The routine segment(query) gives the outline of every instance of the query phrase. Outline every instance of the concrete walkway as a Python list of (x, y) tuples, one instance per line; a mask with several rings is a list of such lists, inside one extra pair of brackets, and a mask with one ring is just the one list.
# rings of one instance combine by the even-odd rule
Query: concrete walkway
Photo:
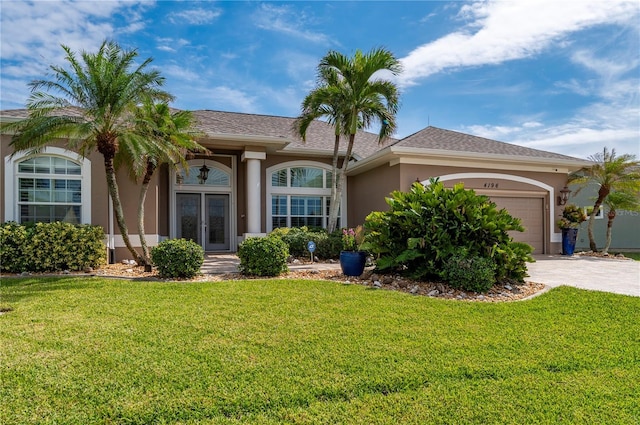
[(584, 289), (595, 290), (627, 295), (640, 296), (640, 262), (637, 261), (583, 256), (535, 255), (536, 262), (528, 264), (529, 277), (526, 279), (533, 282), (543, 283), (551, 287), (566, 285)]
[[(532, 282), (543, 283), (551, 287), (566, 285), (584, 289), (595, 290), (627, 295), (640, 296), (640, 261), (609, 259), (582, 256), (538, 255), (534, 257), (537, 262), (528, 264), (529, 276), (527, 280)], [(238, 273), (239, 258), (234, 254), (206, 254), (201, 273), (210, 274)], [(316, 263), (312, 264), (289, 264), (289, 270), (336, 270), (340, 267), (338, 263)]]

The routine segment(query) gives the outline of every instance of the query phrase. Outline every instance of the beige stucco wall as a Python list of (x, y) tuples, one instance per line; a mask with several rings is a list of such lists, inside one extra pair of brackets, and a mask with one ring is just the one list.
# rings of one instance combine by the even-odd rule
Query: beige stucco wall
[(348, 215), (347, 226), (352, 227), (363, 224), (367, 215), (373, 211), (385, 211), (389, 208), (385, 201), (385, 197), (389, 196), (391, 192), (402, 188), (400, 181), (400, 167), (386, 164), (371, 170), (348, 178), (348, 194), (347, 209)]
[[(389, 208), (384, 199), (394, 190), (407, 191), (416, 180), (424, 182), (433, 177), (464, 173), (480, 173), (505, 175), (505, 179), (495, 178), (468, 178), (464, 180), (465, 187), (481, 193), (496, 196), (512, 196), (516, 194), (523, 196), (531, 193), (544, 199), (545, 214), (544, 235), (549, 235), (554, 232), (559, 232), (555, 224), (556, 219), (561, 215), (563, 206), (558, 206), (555, 198), (566, 183), (568, 174), (560, 172), (544, 172), (497, 170), (486, 168), (436, 166), (429, 165), (401, 164), (391, 166), (387, 163), (372, 170), (350, 177), (348, 187), (349, 191), (348, 208), (349, 216), (348, 225), (353, 226), (363, 223), (366, 215), (373, 211), (385, 211)], [(509, 180), (509, 176), (517, 176), (539, 182), (554, 189), (554, 199), (550, 198), (549, 193), (542, 195), (546, 190), (538, 185)], [(551, 241), (551, 237), (546, 237), (545, 252), (554, 253), (560, 251), (560, 243)], [(444, 184), (450, 187), (458, 181), (448, 180)], [(554, 217), (550, 223), (549, 215)], [(546, 213), (551, 209), (551, 214)]]

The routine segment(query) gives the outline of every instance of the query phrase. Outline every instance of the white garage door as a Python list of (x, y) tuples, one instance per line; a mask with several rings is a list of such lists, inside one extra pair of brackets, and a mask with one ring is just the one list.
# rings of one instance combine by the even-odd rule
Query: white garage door
[(512, 232), (511, 235), (515, 241), (525, 242), (534, 247), (534, 254), (540, 254), (544, 253), (544, 207), (543, 198), (509, 197), (503, 197), (491, 196), (491, 200), (500, 208), (504, 208), (513, 216), (521, 219), (521, 223), (526, 230), (523, 232)]

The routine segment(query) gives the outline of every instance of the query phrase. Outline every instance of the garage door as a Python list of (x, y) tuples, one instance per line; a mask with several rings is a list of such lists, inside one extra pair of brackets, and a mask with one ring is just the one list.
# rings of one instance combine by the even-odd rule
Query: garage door
[(521, 219), (521, 223), (526, 230), (523, 232), (512, 232), (511, 235), (515, 241), (525, 242), (534, 247), (534, 254), (540, 254), (544, 253), (544, 207), (543, 198), (535, 198), (503, 197), (491, 196), (491, 200), (500, 208), (504, 208), (513, 216)]

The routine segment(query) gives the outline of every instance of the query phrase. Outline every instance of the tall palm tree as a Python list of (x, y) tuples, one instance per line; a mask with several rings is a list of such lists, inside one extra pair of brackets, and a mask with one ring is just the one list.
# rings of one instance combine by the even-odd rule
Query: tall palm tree
[(597, 184), (599, 188), (593, 209), (590, 214), (588, 224), (588, 233), (590, 249), (596, 253), (597, 247), (593, 233), (595, 217), (601, 206), (612, 192), (627, 192), (631, 191), (635, 188), (637, 195), (637, 188), (640, 183), (640, 162), (636, 160), (635, 155), (627, 154), (617, 156), (614, 148), (609, 151), (606, 147), (602, 151), (589, 157), (593, 165), (585, 167), (569, 176), (569, 183), (583, 185), (576, 193), (580, 191), (585, 184), (592, 183)]
[(168, 104), (164, 102), (156, 103), (147, 100), (135, 110), (134, 114), (137, 131), (123, 136), (127, 140), (116, 159), (116, 165), (125, 164), (129, 167), (131, 176), (136, 180), (142, 179), (138, 203), (137, 224), (141, 245), (143, 265), (151, 265), (150, 257), (144, 229), (145, 203), (150, 182), (155, 172), (161, 165), (166, 164), (174, 169), (183, 168), (188, 171), (187, 156), (194, 152), (206, 152), (207, 150), (193, 139), (201, 134), (194, 127), (195, 121), (193, 115), (190, 111), (177, 111), (172, 113)]
[(610, 247), (612, 239), (612, 229), (613, 223), (617, 215), (618, 210), (640, 211), (640, 199), (639, 195), (640, 189), (640, 181), (638, 181), (637, 189), (633, 190), (628, 190), (612, 192), (609, 195), (605, 200), (604, 203), (608, 210), (607, 217), (606, 242), (603, 251), (606, 255)]
[(126, 246), (135, 259), (140, 259), (138, 252), (131, 245), (121, 203), (114, 164), (114, 159), (120, 148), (120, 143), (126, 135), (136, 131), (131, 119), (133, 109), (145, 99), (168, 101), (173, 98), (170, 94), (160, 89), (165, 80), (157, 70), (146, 70), (153, 59), (149, 58), (138, 64), (136, 60), (138, 54), (136, 50), (123, 50), (117, 43), (105, 40), (96, 53), (82, 52), (79, 59), (69, 47), (62, 45), (69, 67), (49, 66), (53, 73), (51, 79), (36, 80), (30, 83), (31, 94), (27, 102), (30, 117), (14, 125), (16, 132), (11, 143), (16, 151), (25, 150), (37, 152), (54, 139), (66, 138), (66, 148), (85, 156), (96, 149), (103, 157), (107, 184), (114, 209), (116, 220)]
[[(335, 51), (329, 51), (321, 60), (318, 66), (318, 85), (303, 100), (301, 114), (294, 123), (294, 131), (305, 140), (307, 129), (312, 121), (319, 118), (325, 118), (335, 129), (335, 137), (333, 157), (333, 180), (329, 219), (327, 230), (332, 233), (336, 227), (342, 190), (357, 131), (361, 129), (367, 129), (376, 123), (380, 125), (379, 142), (392, 135), (396, 128), (396, 115), (399, 105), (399, 94), (397, 86), (391, 81), (380, 77), (382, 70), (397, 76), (402, 70), (400, 62), (391, 52), (383, 48), (376, 48), (365, 54), (358, 49), (352, 58)], [(348, 138), (346, 153), (338, 173), (339, 143), (341, 134)]]

